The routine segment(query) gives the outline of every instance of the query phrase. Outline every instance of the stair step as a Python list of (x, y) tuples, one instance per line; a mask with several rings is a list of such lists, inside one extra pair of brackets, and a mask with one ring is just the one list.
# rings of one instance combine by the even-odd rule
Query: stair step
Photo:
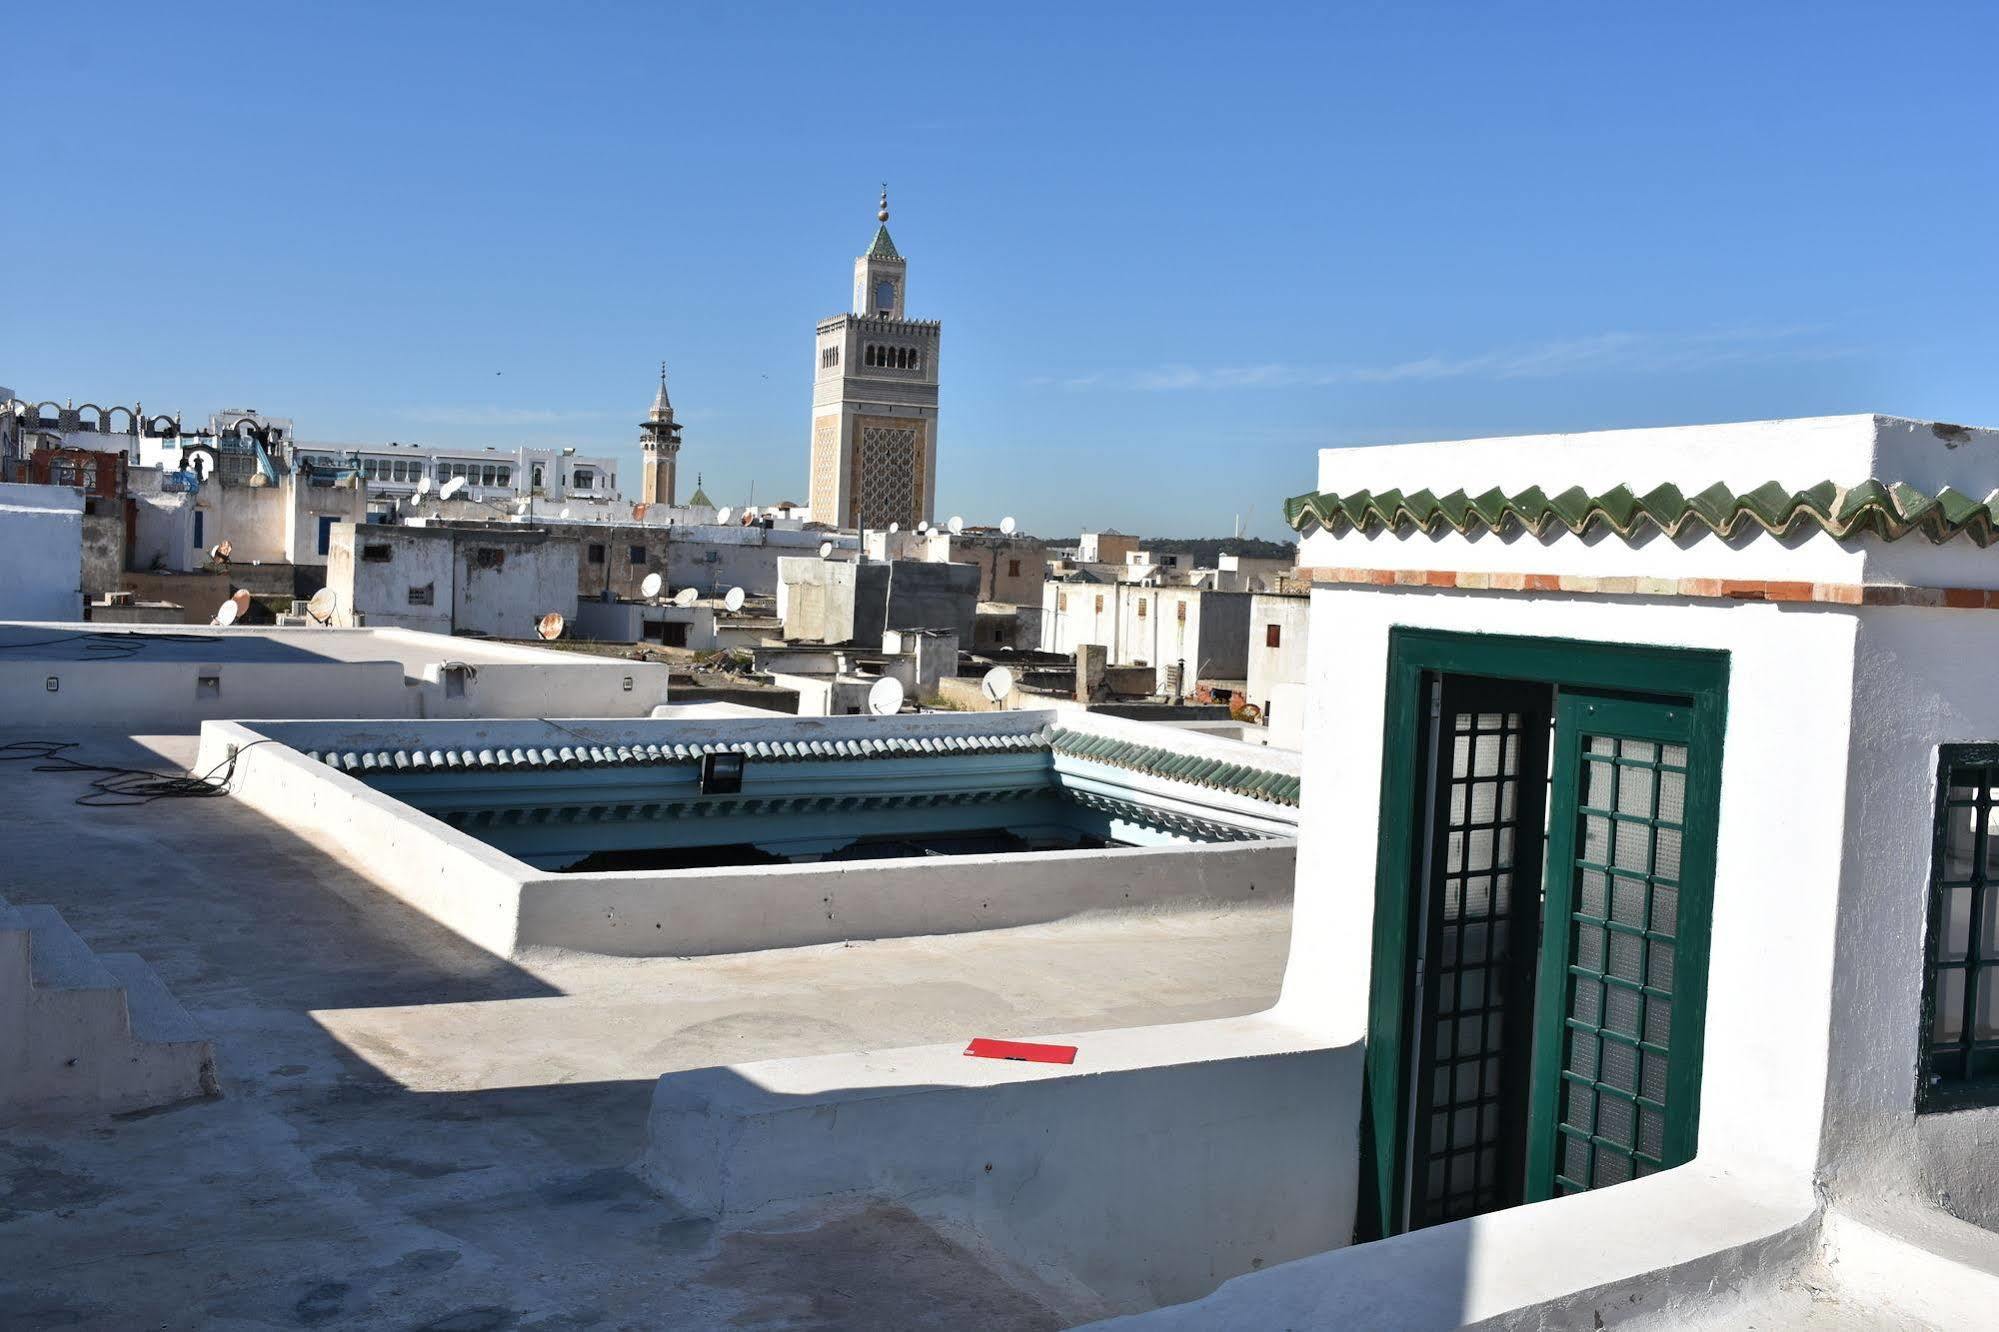
[(97, 959), (124, 989), (131, 1033), (136, 1040), (155, 1043), (203, 1042), (208, 1039), (206, 1033), (172, 994), (152, 966), (136, 953), (106, 953)]
[(88, 947), (52, 905), (32, 905), (14, 908), (14, 913), (29, 929), (32, 980), (37, 987), (65, 989), (116, 988), (116, 982)]

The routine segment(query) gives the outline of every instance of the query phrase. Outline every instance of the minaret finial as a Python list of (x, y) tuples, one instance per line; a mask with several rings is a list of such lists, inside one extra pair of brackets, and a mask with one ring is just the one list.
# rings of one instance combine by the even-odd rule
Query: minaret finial
[(888, 191), (885, 181), (882, 187), (878, 216), (878, 220), (884, 224), (889, 220)]
[(666, 383), (667, 377), (667, 363), (663, 359), (660, 365), (660, 380), (663, 387)]

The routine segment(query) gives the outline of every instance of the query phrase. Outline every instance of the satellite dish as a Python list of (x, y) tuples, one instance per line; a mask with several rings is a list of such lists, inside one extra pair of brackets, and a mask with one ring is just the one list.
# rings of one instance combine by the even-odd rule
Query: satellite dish
[(659, 573), (654, 572), (646, 575), (641, 584), (641, 593), (645, 598), (650, 599), (657, 597), (662, 590), (663, 580)]
[(953, 515), (948, 522), (948, 528), (951, 534), (955, 535), (963, 533), (964, 523), (962, 517), (958, 515)]
[(1011, 516), (1002, 517), (999, 527), (1002, 534), (1010, 536), (1017, 532), (1017, 524), (1015, 519)]
[(990, 701), (996, 704), (1004, 702), (1012, 693), (1015, 682), (1013, 672), (1005, 666), (995, 666), (984, 675), (981, 681), (981, 692)]
[(558, 613), (552, 612), (540, 618), (536, 626), (536, 632), (541, 639), (551, 641), (561, 637), (566, 627), (566, 618)]
[(724, 506), (717, 512), (716, 521), (718, 525), (725, 525), (729, 523), (734, 512), (732, 508), (728, 506)]
[(636, 521), (643, 521), (646, 514), (650, 506), (644, 502), (640, 502), (633, 505), (633, 516)]
[(467, 478), (463, 476), (456, 476), (443, 483), (438, 492), (439, 499), (450, 499), (466, 488)]
[(426, 474), (419, 478), (416, 488), (416, 495), (421, 496), (428, 496), (432, 487), (432, 478)]
[(749, 505), (744, 511), (744, 518), (751, 520), (756, 520), (759, 516), (759, 511), (755, 505)]
[(338, 606), (338, 594), (332, 587), (325, 587), (314, 593), (307, 603), (307, 614), (322, 625), (329, 624)]
[(829, 558), (832, 554), (834, 549), (833, 543), (829, 541), (822, 541), (819, 547), (819, 556), (823, 559)]
[(221, 603), (211, 623), (226, 627), (234, 624), (239, 614), (235, 600), (231, 599)]
[(899, 679), (885, 675), (872, 685), (867, 695), (867, 707), (870, 714), (878, 716), (894, 715), (899, 712), (905, 696), (904, 686)]
[(920, 534), (926, 534), (930, 529), (930, 525), (927, 520), (919, 521), (916, 531)]
[(891, 522), (888, 527), (887, 532), (892, 535), (899, 532), (900, 526), (898, 522)]
[(525, 515), (530, 511), (531, 505), (531, 500), (527, 498), (522, 498), (515, 501), (514, 507), (517, 514)]
[(699, 593), (697, 588), (691, 586), (682, 588), (673, 599), (675, 605), (682, 607), (691, 607), (699, 600)]
[(740, 587), (731, 587), (725, 595), (723, 604), (726, 611), (732, 614), (741, 610), (745, 600), (744, 590)]
[(571, 509), (566, 506), (562, 508), (557, 516), (562, 519), (567, 519), (571, 517)]

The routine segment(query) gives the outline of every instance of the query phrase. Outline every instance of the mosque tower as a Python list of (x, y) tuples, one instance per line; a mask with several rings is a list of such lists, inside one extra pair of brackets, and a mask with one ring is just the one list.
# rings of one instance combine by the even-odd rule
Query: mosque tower
[(909, 529), (935, 515), (940, 323), (906, 318), (907, 263), (889, 236), (887, 189), (883, 187), (872, 246), (855, 261), (853, 310), (821, 321), (817, 326), (810, 445), (810, 504), (812, 519), (845, 528), (883, 528), (894, 521)]
[(675, 502), (677, 456), (681, 445), (681, 428), (675, 420), (668, 393), (666, 365), (662, 361), (658, 391), (647, 418), (640, 426), (643, 464), (642, 501), (648, 505), (674, 506)]

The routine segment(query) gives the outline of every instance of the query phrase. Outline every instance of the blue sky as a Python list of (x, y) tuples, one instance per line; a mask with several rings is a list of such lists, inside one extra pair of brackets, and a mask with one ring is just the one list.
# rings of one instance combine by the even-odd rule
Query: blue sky
[(292, 415), (310, 439), (563, 444), (629, 456), (662, 357), (687, 431), (682, 464), (720, 501), (804, 499), (812, 325), (845, 306), (880, 182), (888, 180), (914, 315), (945, 321), (939, 509), (1055, 535), (1104, 524), (1158, 535), (1226, 534), (1238, 515), (1273, 536), (1281, 497), (1311, 487), (1316, 448), (1336, 444), (1873, 410), (1999, 425), (1995, 114), (1988, 67), (1999, 18), (1975, 6), (1242, 5), (68, 5), (21, 6), (4, 23), (17, 63), (0, 119), (9, 201), (0, 212), (0, 382), (33, 397), (131, 401), (196, 416), (229, 404)]

